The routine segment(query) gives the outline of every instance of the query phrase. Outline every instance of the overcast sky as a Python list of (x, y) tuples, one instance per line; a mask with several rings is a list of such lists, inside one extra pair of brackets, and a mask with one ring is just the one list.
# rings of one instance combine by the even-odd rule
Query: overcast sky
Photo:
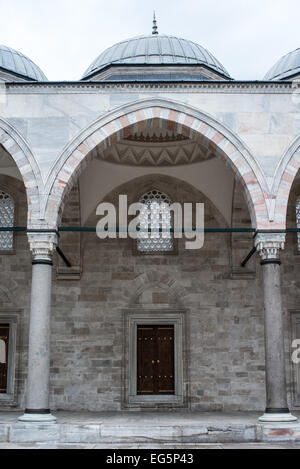
[(300, 13), (300, 0), (151, 0), (0, 0), (0, 43), (19, 50), (38, 64), (50, 80), (78, 80), (90, 64), (103, 50), (117, 42), (137, 35), (151, 33), (153, 9), (156, 10), (159, 32), (176, 35), (195, 41), (210, 50), (235, 79), (262, 79), (265, 74), (280, 57), (290, 51), (300, 47), (299, 21)]

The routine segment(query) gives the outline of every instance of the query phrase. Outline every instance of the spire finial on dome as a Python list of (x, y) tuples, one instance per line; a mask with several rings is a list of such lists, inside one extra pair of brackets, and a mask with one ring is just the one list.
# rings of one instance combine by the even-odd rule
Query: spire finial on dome
[(155, 14), (155, 10), (154, 12), (153, 21), (153, 28), (152, 33), (153, 35), (157, 35), (159, 34), (158, 31), (157, 23)]

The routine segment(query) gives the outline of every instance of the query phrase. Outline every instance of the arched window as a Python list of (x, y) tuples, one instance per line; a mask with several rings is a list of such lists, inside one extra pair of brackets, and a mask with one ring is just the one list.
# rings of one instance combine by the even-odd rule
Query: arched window
[[(300, 197), (299, 197), (296, 204), (296, 218), (297, 228), (299, 228), (300, 230)], [(298, 249), (300, 252), (300, 233), (298, 233)]]
[[(14, 202), (10, 195), (0, 189), (0, 227), (4, 227), (6, 228), (14, 226), (14, 215), (15, 211)], [(8, 251), (13, 249), (13, 232), (6, 232), (0, 231), (0, 251)]]
[[(141, 231), (138, 235), (137, 248), (139, 253), (151, 254), (169, 252), (174, 252), (174, 239), (171, 230), (173, 226), (170, 208), (171, 204), (169, 196), (160, 191), (155, 189), (149, 192), (148, 192), (140, 199), (140, 203), (144, 204), (144, 209), (140, 214), (140, 227)], [(152, 232), (148, 232), (151, 228)]]

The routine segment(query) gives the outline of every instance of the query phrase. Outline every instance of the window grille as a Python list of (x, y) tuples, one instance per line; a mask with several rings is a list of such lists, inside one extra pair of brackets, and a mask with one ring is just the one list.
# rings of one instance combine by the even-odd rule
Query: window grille
[(147, 253), (151, 254), (168, 252), (172, 252), (174, 249), (174, 239), (171, 231), (173, 227), (172, 217), (170, 208), (171, 204), (169, 196), (162, 192), (157, 190), (153, 190), (143, 195), (140, 201), (144, 206), (144, 208), (139, 215), (140, 219), (140, 231), (138, 235), (137, 248), (139, 253)]
[[(0, 227), (10, 228), (14, 226), (14, 215), (15, 211), (14, 202), (10, 195), (5, 192), (0, 190)], [(0, 251), (8, 251), (13, 249), (13, 232), (0, 232)]]

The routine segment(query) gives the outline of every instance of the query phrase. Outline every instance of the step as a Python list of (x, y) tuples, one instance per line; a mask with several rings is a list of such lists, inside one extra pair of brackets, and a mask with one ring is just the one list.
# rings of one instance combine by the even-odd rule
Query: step
[(300, 424), (270, 424), (266, 425), (258, 424), (207, 424), (181, 424), (172, 426), (161, 424), (139, 425), (138, 418), (136, 424), (110, 424), (106, 422), (94, 424), (74, 424), (58, 423), (54, 424), (14, 423), (0, 424), (0, 443), (41, 443), (45, 442), (56, 444), (105, 444), (110, 445), (145, 444), (149, 445), (172, 444), (195, 444), (234, 443), (275, 442), (300, 442)]

